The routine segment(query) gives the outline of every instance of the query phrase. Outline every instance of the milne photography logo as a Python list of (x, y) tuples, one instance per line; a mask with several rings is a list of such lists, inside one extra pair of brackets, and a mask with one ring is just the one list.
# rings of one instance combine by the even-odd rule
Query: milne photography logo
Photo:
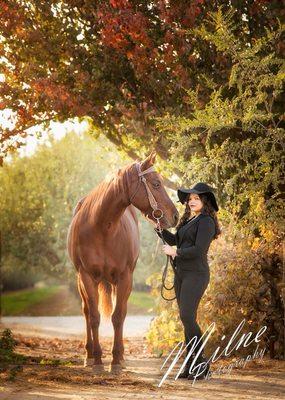
[[(163, 383), (167, 378), (179, 361), (180, 357), (186, 352), (189, 346), (189, 351), (174, 379), (176, 380), (182, 371), (191, 355), (194, 354), (194, 357), (188, 371), (193, 375), (193, 384), (195, 383), (196, 379), (208, 369), (208, 364), (214, 363), (223, 356), (229, 357), (234, 351), (242, 347), (245, 348), (249, 346), (253, 343), (257, 344), (253, 354), (249, 354), (244, 358), (240, 358), (224, 367), (218, 367), (214, 372), (209, 371), (204, 379), (209, 379), (214, 375), (219, 375), (225, 373), (230, 374), (233, 368), (237, 366), (244, 368), (247, 363), (253, 359), (262, 358), (265, 352), (265, 349), (259, 349), (259, 345), (260, 339), (268, 327), (263, 325), (254, 336), (253, 332), (244, 333), (239, 337), (242, 329), (245, 323), (245, 319), (243, 319), (227, 342), (225, 340), (225, 334), (221, 338), (221, 345), (217, 347), (210, 357), (208, 358), (206, 362), (197, 363), (197, 360), (202, 352), (215, 328), (215, 323), (210, 324), (207, 328), (199, 341), (195, 335), (185, 346), (183, 342), (179, 342), (172, 350), (169, 354), (161, 367), (161, 370), (166, 369), (166, 371), (157, 387), (161, 387)], [(201, 347), (198, 345), (202, 339), (203, 343)], [(200, 348), (196, 353), (195, 349), (199, 346)], [(175, 354), (176, 348), (179, 348), (178, 352)], [(175, 355), (172, 361), (171, 358), (174, 353)]]

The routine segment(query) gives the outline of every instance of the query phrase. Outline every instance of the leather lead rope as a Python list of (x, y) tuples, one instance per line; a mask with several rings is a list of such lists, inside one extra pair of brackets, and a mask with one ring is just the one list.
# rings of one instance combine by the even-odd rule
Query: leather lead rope
[[(164, 267), (162, 275), (161, 294), (162, 298), (167, 301), (172, 301), (176, 299), (176, 295), (175, 294), (173, 298), (166, 298), (163, 293), (163, 290), (169, 291), (173, 290), (175, 285), (174, 286), (174, 283), (172, 287), (167, 287), (165, 281), (166, 283), (167, 271), (168, 273), (169, 260), (172, 267), (174, 274), (176, 274), (176, 268), (171, 257), (172, 256), (167, 255), (167, 259), (166, 264)], [(159, 220), (157, 220), (157, 229), (160, 233), (161, 234), (161, 238), (164, 244), (166, 244), (166, 243), (163, 237), (162, 231)]]

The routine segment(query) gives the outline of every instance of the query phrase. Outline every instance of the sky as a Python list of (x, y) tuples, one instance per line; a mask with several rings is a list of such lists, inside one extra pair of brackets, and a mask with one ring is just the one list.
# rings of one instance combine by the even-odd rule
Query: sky
[(29, 156), (33, 154), (36, 150), (38, 145), (46, 141), (48, 137), (48, 133), (51, 133), (55, 138), (59, 140), (67, 133), (72, 130), (79, 134), (85, 132), (89, 123), (85, 122), (67, 121), (63, 123), (55, 122), (51, 122), (50, 125), (49, 131), (43, 131), (42, 137), (38, 138), (35, 136), (28, 136), (26, 140), (26, 145), (21, 147), (19, 151), (21, 155)]
[[(70, 120), (63, 123), (55, 122), (52, 121), (50, 124), (49, 130), (43, 131), (36, 127), (35, 128), (31, 128), (27, 131), (34, 136), (29, 135), (24, 139), (25, 145), (19, 148), (19, 152), (21, 156), (29, 156), (33, 154), (36, 150), (38, 145), (46, 141), (50, 132), (56, 139), (61, 139), (68, 131), (72, 130), (78, 134), (82, 133), (87, 130), (88, 126), (88, 121), (79, 122)], [(12, 128), (13, 126), (11, 119), (12, 114), (10, 110), (4, 110), (0, 112), (0, 133), (2, 128)], [(40, 132), (42, 133), (41, 137), (37, 137), (36, 132)]]

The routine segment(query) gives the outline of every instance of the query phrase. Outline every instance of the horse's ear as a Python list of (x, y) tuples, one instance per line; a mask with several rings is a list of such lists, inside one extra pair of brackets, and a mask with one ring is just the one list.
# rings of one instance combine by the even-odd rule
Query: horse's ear
[(149, 155), (148, 155), (146, 159), (142, 161), (141, 165), (141, 169), (144, 170), (148, 168), (154, 164), (156, 155), (156, 151), (154, 150), (153, 149)]
[(151, 163), (154, 164), (156, 157), (157, 154), (155, 150), (152, 150), (151, 155), (150, 153), (151, 159)]

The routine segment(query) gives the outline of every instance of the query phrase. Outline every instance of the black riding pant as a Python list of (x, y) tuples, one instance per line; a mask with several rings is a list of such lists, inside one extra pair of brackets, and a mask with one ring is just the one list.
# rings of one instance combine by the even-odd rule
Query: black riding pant
[[(180, 314), (180, 318), (184, 327), (185, 345), (195, 336), (197, 336), (197, 342), (201, 338), (202, 334), (201, 330), (197, 322), (197, 311), (199, 303), (208, 285), (210, 278), (210, 274), (209, 270), (202, 272), (184, 270), (178, 269), (175, 275), (174, 284), (175, 292)], [(196, 354), (204, 342), (201, 341), (199, 345), (194, 349)], [(193, 346), (189, 344), (188, 349), (190, 348)]]

